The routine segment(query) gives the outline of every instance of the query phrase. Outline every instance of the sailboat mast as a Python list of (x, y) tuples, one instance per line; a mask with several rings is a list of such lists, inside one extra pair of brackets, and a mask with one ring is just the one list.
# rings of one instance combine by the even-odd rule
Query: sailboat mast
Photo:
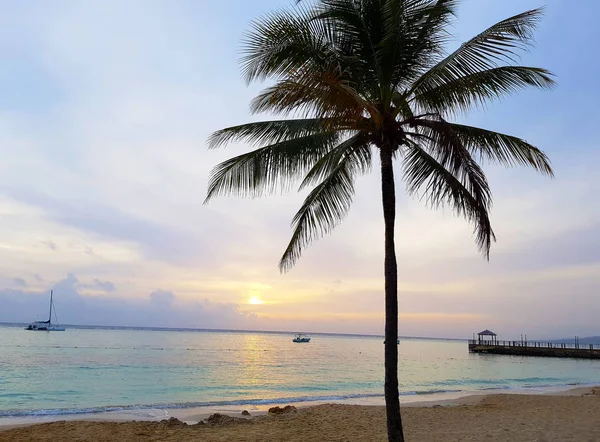
[(51, 290), (50, 308), (49, 315), (49, 326), (51, 323), (52, 308), (53, 296), (53, 290)]

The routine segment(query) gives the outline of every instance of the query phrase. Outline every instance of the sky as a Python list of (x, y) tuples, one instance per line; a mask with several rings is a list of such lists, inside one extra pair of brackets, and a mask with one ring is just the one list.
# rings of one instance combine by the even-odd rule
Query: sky
[[(69, 0), (19, 2), (0, 0), (0, 322), (25, 322), (46, 317), (49, 290), (53, 289), (60, 323), (75, 324), (248, 329), (383, 334), (383, 224), (377, 174), (359, 178), (352, 212), (335, 232), (313, 244), (290, 273), (280, 274), (277, 265), (291, 233), (290, 223), (304, 196), (295, 192), (258, 199), (220, 198), (203, 205), (210, 168), (220, 161), (250, 149), (241, 143), (211, 152), (205, 147), (209, 133), (227, 126), (273, 117), (249, 114), (249, 102), (262, 85), (245, 85), (239, 70), (240, 41), (252, 18), (292, 3), (280, 0), (210, 2), (141, 0), (89, 2)], [(397, 241), (401, 336), (465, 337), (489, 327), (503, 339), (557, 337), (600, 335), (600, 201), (600, 152), (594, 123), (598, 121), (600, 61), (595, 55), (596, 22), (600, 4), (595, 0), (562, 1), (522, 0), (518, 1), (464, 0), (453, 28), (457, 44), (505, 17), (546, 4), (546, 14), (536, 34), (536, 46), (522, 57), (522, 64), (547, 68), (557, 75), (558, 87), (549, 92), (524, 91), (462, 118), (468, 123), (517, 135), (542, 148), (550, 157), (557, 177), (553, 181), (530, 170), (484, 166), (494, 193), (492, 220), (498, 240), (487, 263), (476, 250), (470, 225), (447, 211), (433, 212), (405, 194), (402, 182), (398, 182)]]

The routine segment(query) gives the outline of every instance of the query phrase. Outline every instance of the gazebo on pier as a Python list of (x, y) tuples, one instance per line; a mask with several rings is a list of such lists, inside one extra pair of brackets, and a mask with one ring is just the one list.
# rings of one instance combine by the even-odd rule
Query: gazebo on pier
[(478, 340), (478, 344), (484, 344), (482, 345), (489, 344), (497, 344), (497, 334), (487, 329), (478, 333), (477, 332)]

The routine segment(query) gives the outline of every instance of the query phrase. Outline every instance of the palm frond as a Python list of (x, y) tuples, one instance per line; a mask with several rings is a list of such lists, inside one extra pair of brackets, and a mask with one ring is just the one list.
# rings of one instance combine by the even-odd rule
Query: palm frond
[(477, 155), (481, 160), (495, 162), (510, 167), (517, 165), (531, 166), (534, 170), (551, 177), (554, 176), (550, 161), (544, 152), (520, 138), (484, 129), (470, 126), (451, 123), (447, 123), (454, 134), (460, 141), (473, 155)]
[(262, 91), (251, 103), (251, 109), (252, 113), (268, 112), (275, 112), (281, 114), (299, 113), (324, 118), (352, 118), (358, 121), (364, 114), (368, 114), (374, 119), (380, 119), (378, 110), (372, 103), (364, 98), (353, 88), (351, 83), (343, 77), (343, 73), (332, 71), (320, 72), (297, 73)]
[(327, 39), (327, 31), (323, 28), (324, 24), (314, 20), (314, 8), (299, 5), (290, 11), (284, 10), (268, 14), (252, 23), (250, 32), (246, 34), (242, 46), (244, 55), (241, 59), (242, 72), (247, 82), (258, 80), (263, 80), (270, 77), (285, 77), (289, 72), (309, 66), (322, 66), (327, 64), (331, 58), (336, 56)]
[(324, 155), (335, 145), (339, 138), (339, 134), (324, 132), (279, 142), (227, 160), (219, 164), (211, 171), (205, 203), (219, 195), (260, 196), (265, 193), (273, 193), (279, 188), (286, 191), (292, 183), (300, 178)]
[(439, 56), (442, 52), (443, 44), (448, 40), (449, 34), (446, 29), (454, 16), (458, 0), (389, 0), (384, 3), (383, 13), (385, 24), (385, 35), (380, 45), (380, 51), (385, 78), (392, 91), (399, 88), (408, 88), (413, 80), (431, 66), (431, 59)]
[(338, 166), (345, 156), (351, 155), (354, 162), (354, 168), (361, 174), (367, 173), (371, 169), (372, 159), (371, 150), (367, 148), (361, 148), (368, 143), (367, 138), (364, 134), (358, 133), (339, 144), (316, 162), (306, 175), (300, 185), (299, 190), (309, 186), (314, 185), (321, 181), (331, 174)]
[(360, 145), (353, 148), (346, 148), (346, 152), (335, 167), (329, 169), (329, 175), (324, 179), (309, 193), (300, 209), (294, 217), (292, 223), (294, 230), (292, 237), (279, 263), (279, 267), (282, 272), (289, 271), (300, 257), (303, 250), (310, 242), (332, 231), (348, 213), (354, 193), (354, 179), (357, 174), (365, 170), (365, 158), (370, 162), (370, 147), (366, 145)]
[(361, 1), (351, 0), (321, 0), (315, 11), (315, 19), (327, 24), (338, 33), (345, 35), (346, 43), (352, 45), (348, 48), (365, 63), (369, 63), (374, 71), (378, 71), (378, 61), (376, 47), (383, 35), (381, 8), (381, 0), (365, 0)]
[(310, 119), (292, 119), (255, 122), (227, 128), (212, 133), (208, 139), (208, 145), (210, 149), (221, 147), (231, 142), (244, 140), (254, 145), (272, 144), (321, 132), (338, 129), (341, 123), (337, 120), (327, 119), (314, 118)]
[(412, 99), (417, 106), (424, 111), (432, 111), (445, 114), (459, 110), (465, 112), (474, 106), (483, 106), (489, 101), (496, 99), (529, 86), (545, 89), (551, 88), (555, 84), (552, 73), (544, 69), (531, 67), (517, 66), (502, 66), (463, 76), (445, 83), (416, 95)]
[(326, 23), (329, 28), (333, 30), (334, 42), (338, 52), (344, 55), (346, 59), (352, 60), (351, 67), (352, 80), (357, 84), (361, 84), (361, 91), (367, 96), (374, 100), (380, 98), (380, 88), (383, 84), (382, 79), (381, 61), (377, 46), (383, 37), (383, 24), (381, 11), (383, 2), (379, 0), (320, 0), (315, 10), (315, 20)]
[(410, 142), (403, 158), (404, 176), (408, 193), (414, 195), (422, 191), (422, 195), (433, 209), (449, 205), (457, 215), (464, 217), (473, 224), (476, 243), (486, 259), (489, 259), (490, 244), (496, 239), (489, 219), (490, 191), (486, 182), (479, 179), (473, 181), (465, 180), (468, 174), (460, 173), (458, 177), (416, 143)]
[(525, 49), (531, 44), (534, 30), (542, 14), (543, 9), (534, 9), (514, 16), (495, 24), (462, 45), (455, 51), (437, 64), (415, 81), (410, 91), (414, 96), (419, 96), (432, 89), (466, 76), (497, 67), (501, 63), (514, 63), (517, 51)]
[[(415, 139), (410, 144), (425, 149), (430, 156), (443, 168), (458, 180), (486, 213), (491, 207), (492, 200), (489, 185), (482, 169), (474, 160), (470, 153), (451, 129), (448, 123), (441, 119), (437, 121), (433, 120), (417, 119), (414, 124), (418, 132), (407, 135)], [(493, 233), (484, 224), (476, 224), (476, 237), (477, 243), (484, 256), (488, 257)], [(436, 187), (428, 187), (429, 192), (433, 197), (434, 206), (438, 205), (441, 200), (431, 193)], [(468, 219), (475, 219), (471, 213)]]
[(406, 94), (402, 94), (396, 90), (393, 92), (391, 102), (394, 108), (392, 115), (395, 118), (399, 116), (403, 117), (405, 119), (410, 119), (414, 118), (414, 114), (409, 102), (408, 102)]
[(435, 43), (445, 42), (449, 34), (446, 28), (451, 22), (456, 15), (460, 0), (415, 0), (409, 3), (407, 10), (409, 11), (407, 20), (415, 23), (416, 27), (419, 31), (418, 40), (435, 37)]

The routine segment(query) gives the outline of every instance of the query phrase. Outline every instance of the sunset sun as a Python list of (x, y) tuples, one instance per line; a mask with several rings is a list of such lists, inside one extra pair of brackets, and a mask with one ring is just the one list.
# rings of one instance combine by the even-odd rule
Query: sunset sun
[(257, 296), (253, 296), (248, 300), (248, 304), (257, 305), (265, 303)]

